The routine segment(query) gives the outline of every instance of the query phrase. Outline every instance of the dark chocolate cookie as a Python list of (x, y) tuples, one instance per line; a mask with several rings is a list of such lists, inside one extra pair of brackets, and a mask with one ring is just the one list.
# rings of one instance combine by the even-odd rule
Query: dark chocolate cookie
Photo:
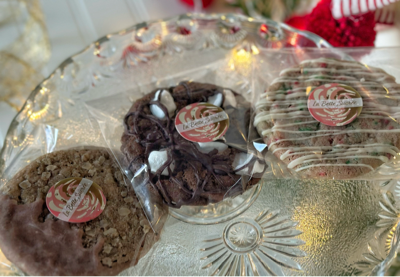
[[(150, 227), (132, 188), (126, 185), (123, 175), (115, 162), (104, 149), (95, 148), (91, 149), (60, 151), (45, 155), (33, 161), (1, 188), (0, 203), (0, 246), (6, 257), (25, 272), (30, 275), (115, 275), (127, 268), (136, 264), (139, 258), (145, 255), (157, 239)], [(70, 223), (59, 220), (50, 213), (45, 202), (46, 195), (50, 187), (59, 181), (70, 177), (82, 177), (93, 181), (99, 185), (102, 189), (107, 201), (105, 209), (96, 219), (83, 223)]]
[[(150, 190), (160, 195), (166, 204), (172, 207), (179, 207), (183, 205), (204, 205), (221, 201), (227, 195), (232, 196), (242, 193), (258, 182), (259, 178), (241, 178), (241, 174), (253, 175), (252, 173), (262, 171), (263, 167), (252, 155), (246, 153), (247, 138), (250, 110), (249, 104), (239, 93), (210, 84), (205, 84), (193, 82), (182, 82), (178, 86), (155, 90), (135, 102), (125, 118), (125, 131), (122, 137), (121, 151), (125, 154), (127, 164), (130, 170), (134, 173), (146, 164), (149, 169), (149, 184)], [(229, 128), (224, 137), (217, 141), (202, 143), (192, 142), (182, 137), (175, 128), (175, 118), (178, 112), (188, 104), (207, 102), (223, 108), (229, 117)]]

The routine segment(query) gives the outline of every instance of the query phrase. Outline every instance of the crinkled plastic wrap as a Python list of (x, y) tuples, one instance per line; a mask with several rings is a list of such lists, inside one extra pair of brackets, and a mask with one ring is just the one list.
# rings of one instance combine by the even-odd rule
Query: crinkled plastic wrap
[[(86, 141), (81, 139), (84, 135), (73, 132), (68, 128), (60, 129), (43, 123), (25, 122), (24, 140), (20, 142), (18, 155), (9, 157), (1, 179), (0, 247), (6, 257), (27, 275), (115, 275), (127, 268), (136, 264), (150, 249), (159, 238), (152, 230), (129, 182), (124, 176), (101, 136), (98, 130), (94, 129), (89, 120), (84, 119), (80, 126), (85, 126), (84, 131), (91, 140)], [(46, 204), (49, 193), (55, 184), (68, 178), (85, 178), (100, 187), (107, 201), (103, 202), (102, 212), (92, 219), (78, 223), (66, 222), (56, 218), (52, 211), (64, 211), (56, 206)], [(98, 194), (91, 192), (82, 198), (83, 208), (76, 206), (75, 212), (86, 214), (98, 207)], [(164, 218), (160, 213), (159, 224), (152, 226), (158, 233), (161, 229)], [(68, 188), (68, 192), (72, 199), (78, 187)], [(55, 197), (62, 202), (61, 195), (55, 193)], [(70, 122), (64, 122), (69, 126)]]
[(396, 179), (400, 169), (398, 161), (400, 149), (400, 87), (399, 83), (400, 65), (398, 50), (393, 48), (383, 49), (359, 48), (357, 49), (298, 49), (264, 50), (253, 60), (254, 70), (253, 124), (262, 138), (257, 141), (259, 148), (265, 148), (263, 153), (268, 169), (264, 176), (266, 179), (281, 178), (334, 179)]
[[(145, 205), (149, 218), (153, 217), (153, 207), (162, 203), (167, 206), (177, 208), (184, 206), (201, 206), (222, 201), (226, 198), (239, 195), (256, 184), (264, 171), (263, 161), (249, 150), (248, 143), (251, 112), (251, 57), (249, 53), (244, 59), (242, 51), (238, 56), (236, 49), (227, 56), (221, 56), (218, 60), (209, 61), (207, 51), (197, 57), (181, 55), (169, 58), (165, 57), (159, 65), (153, 65), (154, 70), (147, 77), (150, 82), (138, 85), (136, 89), (106, 98), (86, 103), (91, 119), (98, 124), (110, 149), (122, 149), (115, 152), (116, 158), (122, 153), (120, 164), (131, 181), (137, 194)], [(185, 108), (199, 104), (203, 109), (204, 103), (210, 103), (219, 108), (227, 115), (229, 122), (226, 133), (216, 136), (213, 141), (201, 143), (190, 141), (182, 136), (177, 130), (175, 123), (176, 115)], [(222, 124), (218, 121), (213, 123), (212, 128), (219, 128)], [(166, 67), (170, 68), (174, 75), (165, 72)], [(157, 72), (157, 68), (163, 68), (164, 72)], [(206, 131), (203, 127), (194, 129)], [(202, 114), (201, 118), (205, 118), (206, 114)]]

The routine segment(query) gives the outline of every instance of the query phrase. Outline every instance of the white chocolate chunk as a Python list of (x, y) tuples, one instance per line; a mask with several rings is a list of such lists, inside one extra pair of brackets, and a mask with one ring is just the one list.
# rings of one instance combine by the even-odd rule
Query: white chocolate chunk
[(254, 164), (252, 172), (252, 174), (261, 173), (263, 172), (265, 166), (263, 166), (265, 165), (258, 162), (260, 161), (256, 161)]
[(225, 143), (219, 142), (207, 142), (203, 143), (199, 142), (200, 143), (196, 143), (196, 146), (200, 152), (204, 153), (208, 153), (215, 149), (219, 150), (218, 151), (218, 153), (220, 153), (226, 150), (228, 147)]
[[(240, 168), (249, 163), (254, 156), (250, 154), (242, 153), (237, 153), (235, 157), (232, 166), (234, 171), (235, 171)], [(235, 173), (239, 174), (243, 174), (241, 173), (243, 170), (243, 173), (247, 172), (247, 167)]]
[(216, 106), (220, 107), (222, 103), (223, 97), (224, 96), (220, 93), (218, 93), (212, 96), (208, 97), (208, 101), (207, 102)]
[(223, 108), (224, 107), (230, 106), (234, 107), (237, 107), (237, 103), (236, 98), (231, 90), (224, 89), (223, 92), (225, 100), (224, 98)]
[(155, 105), (150, 105), (150, 110), (153, 115), (160, 119), (164, 119), (165, 118), (165, 114), (164, 113), (162, 110), (162, 109)]
[[(162, 150), (160, 151), (152, 151), (150, 154), (148, 159), (150, 167), (151, 172), (154, 173), (167, 161), (168, 157), (167, 151), (166, 150)], [(167, 176), (169, 175), (168, 170), (168, 168), (165, 168), (161, 174)], [(170, 167), (172, 171), (173, 169), (173, 165), (171, 165)]]
[[(158, 97), (161, 92), (161, 95), (159, 99), (160, 103), (164, 105), (167, 109), (169, 114), (168, 116), (171, 117), (173, 116), (176, 109), (177, 108), (173, 98), (171, 94), (166, 90), (162, 90), (157, 91), (153, 100), (157, 100)], [(166, 116), (162, 110), (162, 109), (158, 107), (159, 106), (152, 104), (154, 105), (150, 105), (150, 110), (153, 115), (160, 119), (162, 119), (166, 118)]]

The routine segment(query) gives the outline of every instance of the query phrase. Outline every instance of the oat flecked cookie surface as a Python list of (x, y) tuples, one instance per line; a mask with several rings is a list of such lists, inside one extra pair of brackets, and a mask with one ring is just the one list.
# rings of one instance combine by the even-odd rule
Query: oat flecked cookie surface
[[(157, 239), (150, 227), (136, 196), (131, 187), (126, 185), (124, 177), (117, 165), (106, 150), (101, 148), (89, 148), (54, 152), (40, 157), (21, 170), (5, 185), (1, 188), (0, 203), (0, 247), (8, 259), (27, 274), (32, 275), (115, 275), (127, 268), (136, 264), (139, 258), (146, 254)], [(45, 198), (49, 188), (59, 181), (71, 177), (82, 177), (91, 180), (100, 186), (107, 200), (105, 209), (96, 219), (83, 223), (68, 223), (55, 218), (46, 207)]]
[[(261, 95), (259, 100), (256, 104), (256, 113), (254, 124), (272, 153), (286, 164), (288, 168), (308, 178), (344, 179), (357, 177), (372, 171), (381, 165), (389, 161), (400, 152), (400, 127), (398, 123), (400, 118), (400, 85), (396, 83), (395, 78), (381, 69), (370, 67), (357, 62), (322, 58), (303, 61), (297, 66), (283, 70), (278, 78), (274, 80), (265, 93)], [(352, 122), (343, 126), (328, 126), (314, 119), (307, 107), (308, 95), (316, 88), (328, 84), (340, 84), (352, 87), (361, 95), (363, 103), (361, 114)]]

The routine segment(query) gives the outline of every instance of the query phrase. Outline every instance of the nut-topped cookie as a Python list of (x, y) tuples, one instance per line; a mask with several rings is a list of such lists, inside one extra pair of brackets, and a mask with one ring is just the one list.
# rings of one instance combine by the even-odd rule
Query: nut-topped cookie
[(303, 61), (297, 66), (283, 70), (278, 78), (274, 80), (265, 93), (261, 95), (259, 100), (256, 104), (256, 113), (254, 124), (272, 153), (286, 164), (288, 168), (297, 172), (302, 176), (309, 178), (346, 179), (354, 178), (373, 171), (381, 165), (389, 161), (399, 153), (400, 143), (400, 126), (398, 122), (400, 115), (399, 97), (400, 85), (395, 82), (395, 78), (378, 68), (374, 68), (357, 62), (321, 58), (319, 59)]
[[(101, 148), (87, 148), (79, 150), (75, 149), (60, 151), (44, 155), (33, 161), (26, 167), (20, 171), (8, 182), (1, 188), (0, 205), (0, 247), (7, 258), (26, 273), (30, 275), (115, 275), (127, 268), (136, 264), (139, 258), (145, 255), (157, 239), (152, 231), (132, 188), (125, 183), (125, 179), (117, 165), (106, 150)], [(107, 201), (103, 212), (93, 219), (82, 223), (72, 223), (60, 220), (51, 213), (45, 203), (50, 188), (66, 178), (84, 178), (92, 181), (100, 187)]]
[[(135, 102), (125, 118), (125, 131), (122, 137), (121, 151), (125, 154), (128, 167), (134, 173), (146, 164), (149, 169), (149, 189), (160, 195), (166, 204), (172, 207), (179, 207), (183, 205), (204, 205), (220, 201), (226, 196), (228, 191), (233, 195), (240, 194), (258, 182), (259, 178), (241, 178), (242, 174), (252, 175), (263, 170), (264, 166), (257, 161), (252, 155), (248, 154), (246, 149), (249, 118), (249, 103), (240, 95), (234, 91), (213, 85), (193, 82), (183, 82), (174, 87), (156, 89)], [(229, 119), (229, 128), (223, 131), (212, 128), (228, 126), (215, 124), (210, 130), (219, 136), (214, 140), (207, 142), (190, 141), (179, 133), (175, 125), (178, 113), (179, 120), (186, 120), (184, 115), (192, 115), (193, 119), (198, 112), (197, 107), (199, 103), (208, 103), (200, 106), (213, 106), (215, 110), (223, 111)], [(179, 113), (184, 108), (188, 109), (186, 114)]]

